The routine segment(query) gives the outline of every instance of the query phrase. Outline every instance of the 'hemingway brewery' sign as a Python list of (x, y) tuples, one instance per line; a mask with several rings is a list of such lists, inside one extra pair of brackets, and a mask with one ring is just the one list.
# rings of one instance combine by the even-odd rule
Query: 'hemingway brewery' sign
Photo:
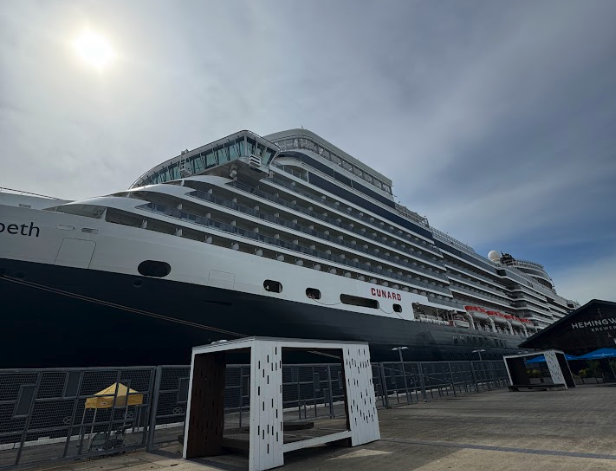
[(575, 330), (576, 329), (590, 329), (591, 332), (598, 332), (603, 331), (616, 330), (616, 318), (605, 318), (603, 319), (598, 319), (586, 321), (582, 321), (575, 323), (571, 323), (571, 328)]

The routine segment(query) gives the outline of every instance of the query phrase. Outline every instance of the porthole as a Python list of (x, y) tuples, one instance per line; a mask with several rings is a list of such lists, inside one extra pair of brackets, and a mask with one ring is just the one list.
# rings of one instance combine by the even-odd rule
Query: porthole
[(138, 270), (141, 275), (146, 276), (161, 278), (166, 277), (171, 271), (171, 267), (168, 263), (164, 262), (149, 260), (139, 263)]
[(265, 280), (263, 284), (265, 290), (268, 291), (278, 293), (282, 292), (282, 284), (279, 282), (271, 280)]
[(133, 283), (134, 287), (139, 288), (143, 286), (143, 280), (139, 279), (136, 279)]
[(399, 304), (393, 304), (393, 308), (395, 312), (400, 313), (402, 312), (402, 306)]
[(306, 291), (306, 296), (311, 299), (321, 299), (321, 294), (320, 290), (313, 288), (307, 288)]

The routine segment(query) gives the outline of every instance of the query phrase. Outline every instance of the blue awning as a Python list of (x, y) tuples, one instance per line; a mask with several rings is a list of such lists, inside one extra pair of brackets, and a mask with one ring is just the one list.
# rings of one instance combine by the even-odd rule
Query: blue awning
[[(527, 360), (526, 363), (537, 363), (546, 362), (545, 356), (543, 355), (538, 355), (540, 356), (534, 358), (530, 360)], [(566, 360), (575, 360), (579, 359), (579, 358), (569, 354), (565, 354)]]
[(577, 358), (582, 359), (598, 359), (616, 357), (616, 348), (602, 348), (583, 355)]

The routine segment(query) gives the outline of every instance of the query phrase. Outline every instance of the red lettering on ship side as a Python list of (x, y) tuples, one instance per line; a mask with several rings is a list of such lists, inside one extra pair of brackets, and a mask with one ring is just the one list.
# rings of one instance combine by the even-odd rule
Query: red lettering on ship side
[(371, 295), (376, 297), (380, 297), (400, 301), (402, 300), (401, 294), (393, 292), (375, 288), (371, 288)]

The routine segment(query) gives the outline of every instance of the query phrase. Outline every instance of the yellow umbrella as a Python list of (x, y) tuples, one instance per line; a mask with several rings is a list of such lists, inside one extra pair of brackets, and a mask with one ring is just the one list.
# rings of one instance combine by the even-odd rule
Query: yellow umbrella
[(134, 405), (139, 405), (143, 403), (143, 394), (135, 390), (129, 388), (121, 383), (115, 383), (96, 393), (94, 397), (87, 399), (85, 405), (85, 409), (99, 409), (110, 408), (114, 406), (114, 397), (116, 398), (115, 407), (122, 407)]
[(113, 383), (113, 384), (95, 394), (96, 397), (88, 398), (85, 403), (84, 412), (82, 419), (82, 425), (85, 418), (86, 409), (95, 409), (90, 435), (88, 450), (92, 443), (93, 438), (92, 434), (96, 420), (96, 416), (98, 409), (110, 408), (114, 407), (114, 397), (115, 399), (115, 407), (123, 407), (135, 405), (139, 405), (143, 403), (143, 394), (135, 390), (129, 388), (121, 383)]

